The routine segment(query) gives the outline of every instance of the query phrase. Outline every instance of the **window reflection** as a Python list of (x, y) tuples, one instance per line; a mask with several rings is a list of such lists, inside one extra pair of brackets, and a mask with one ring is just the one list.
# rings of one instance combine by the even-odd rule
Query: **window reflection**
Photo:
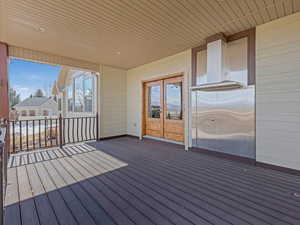
[(84, 97), (84, 111), (87, 112), (92, 112), (93, 108), (93, 101), (92, 103), (93, 97), (93, 77), (89, 77), (85, 79), (84, 79), (83, 83)]
[(75, 78), (74, 79), (75, 87), (74, 110), (76, 112), (83, 112), (84, 103), (83, 90), (83, 76), (79, 76)]
[(68, 110), (69, 112), (73, 111), (73, 87), (72, 85), (68, 87), (67, 90), (67, 94)]
[(168, 84), (166, 86), (166, 110), (167, 108), (166, 115), (166, 119), (175, 120), (182, 120), (182, 83), (180, 82), (176, 83)]
[(160, 118), (160, 86), (152, 86), (148, 87), (149, 104), (148, 111), (148, 116), (151, 118)]
[(93, 110), (95, 102), (94, 96), (95, 88), (95, 77), (92, 73), (88, 72), (85, 72), (81, 74), (76, 76), (72, 79), (72, 81), (67, 90), (68, 111), (71, 112), (93, 112)]

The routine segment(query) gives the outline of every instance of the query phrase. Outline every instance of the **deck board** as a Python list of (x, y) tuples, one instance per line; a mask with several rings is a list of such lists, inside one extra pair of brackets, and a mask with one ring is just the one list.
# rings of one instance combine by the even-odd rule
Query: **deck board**
[(82, 170), (86, 169), (85, 170), (89, 173), (94, 175), (94, 177), (90, 179), (90, 180), (92, 184), (96, 188), (101, 192), (106, 195), (106, 196), (122, 213), (124, 215), (131, 221), (136, 224), (143, 224), (148, 225), (152, 224), (147, 217), (143, 215), (132, 205), (131, 205), (109, 187), (103, 182), (102, 177), (100, 179), (96, 176), (99, 174), (96, 170), (93, 171), (92, 167), (84, 163), (80, 162), (77, 161), (77, 167), (80, 163)]
[(40, 223), (39, 218), (36, 207), (35, 200), (34, 200), (32, 191), (31, 186), (27, 172), (26, 166), (22, 164), (22, 166), (18, 167), (17, 168), (17, 173), (19, 189), (20, 203), (20, 207), (22, 222), (22, 224), (27, 225), (39, 225)]
[(83, 224), (92, 225), (96, 224), (92, 218), (89, 213), (85, 208), (82, 203), (77, 197), (71, 187), (72, 183), (73, 184), (64, 173), (64, 171), (58, 170), (53, 161), (47, 161), (46, 163), (45, 161), (45, 166), (54, 183), (61, 194), (69, 209), (71, 210), (72, 214), (78, 223), (79, 224)]
[(69, 164), (64, 160), (66, 159), (59, 159), (55, 165), (58, 170), (63, 171), (64, 171), (63, 174), (71, 180), (74, 184), (72, 185), (72, 189), (76, 195), (79, 200), (80, 198), (80, 200), (84, 206), (86, 208), (97, 224), (115, 224), (106, 214), (103, 208), (101, 208), (93, 198), (93, 195), (89, 194), (82, 186), (79, 182), (85, 180), (83, 176), (75, 170), (71, 168)]
[(8, 168), (7, 181), (7, 186), (5, 203), (4, 222), (5, 224), (14, 225), (21, 225), (21, 216), (20, 207), (19, 192), (17, 176), (17, 169), (15, 168), (10, 168), (9, 170)]
[(56, 206), (52, 206), (47, 195), (44, 195), (45, 191), (43, 186), (34, 166), (34, 165), (30, 164), (25, 166), (26, 167), (32, 190), (38, 215), (39, 215), (40, 223), (42, 225), (51, 224), (55, 225), (59, 225), (57, 218), (53, 209)]
[[(111, 181), (111, 179), (107, 177), (107, 174), (103, 174), (100, 178), (98, 175), (97, 179), (102, 182), (101, 186), (98, 187), (102, 188), (100, 187), (104, 185), (107, 186), (105, 187), (110, 189), (116, 194), (121, 197), (123, 201), (128, 203), (130, 208), (133, 208), (141, 214), (139, 219), (143, 218), (142, 219), (143, 223), (148, 224), (145, 221), (155, 224), (171, 224), (169, 221), (163, 218), (155, 211), (134, 196), (123, 187), (122, 188)], [(98, 164), (99, 163), (93, 164), (93, 161), (89, 160), (84, 160), (87, 158), (84, 156), (80, 156), (80, 160), (78, 160), (76, 165), (80, 164), (81, 165), (86, 168), (95, 171), (97, 176), (97, 171), (100, 171), (102, 173), (109, 171), (109, 169), (105, 169)], [(137, 223), (139, 224), (138, 220)]]
[(53, 205), (55, 214), (60, 224), (72, 225), (76, 225), (78, 224), (75, 219), (71, 212), (71, 211), (67, 206), (61, 195), (52, 181), (45, 167), (42, 163), (36, 163), (34, 165), (38, 173), (42, 183), (45, 190), (45, 194), (47, 195), (51, 205)]
[[(74, 168), (76, 168), (81, 171), (81, 174), (87, 178), (87, 182), (88, 182), (90, 186), (92, 186), (94, 191), (96, 190), (97, 194), (103, 202), (107, 204), (108, 205), (106, 205), (108, 209), (112, 208), (113, 209), (113, 213), (115, 213), (111, 216), (121, 224), (134, 224), (134, 223), (128, 215), (124, 213), (120, 207), (121, 202), (116, 199), (114, 199), (115, 201), (112, 200), (113, 198), (111, 191), (102, 187), (102, 184), (97, 182), (95, 176), (99, 175), (100, 174), (95, 171), (94, 170), (94, 174), (86, 169), (81, 165), (76, 162), (75, 165), (73, 164)], [(104, 208), (106, 208), (105, 205)]]
[(295, 225), (300, 224), (300, 199), (293, 194), (300, 192), (300, 177), (225, 159), (194, 152), (185, 152), (183, 146), (146, 139), (142, 141), (132, 138), (125, 137), (86, 144), (77, 144), (65, 146), (63, 150), (57, 148), (14, 154), (9, 161), (7, 197), (5, 201), (5, 225), (12, 225), (49, 225), (148, 225), (156, 224), (161, 225), (228, 225), (232, 224), (243, 225)]
[[(79, 184), (75, 184), (74, 186), (74, 190), (75, 192), (89, 211), (95, 220), (97, 224), (110, 225), (115, 225), (116, 223), (108, 216), (106, 212), (94, 197), (93, 192), (89, 192), (88, 190), (90, 189), (86, 188), (85, 189), (85, 185)], [(75, 170), (69, 170), (70, 176), (73, 176), (77, 181), (84, 180), (84, 177), (79, 173)], [(61, 162), (63, 167), (68, 162)], [(69, 165), (65, 167), (67, 168)]]

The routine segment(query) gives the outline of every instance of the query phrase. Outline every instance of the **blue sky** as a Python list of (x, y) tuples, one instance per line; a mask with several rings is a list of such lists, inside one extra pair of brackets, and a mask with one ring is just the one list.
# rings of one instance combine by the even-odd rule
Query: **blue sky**
[(46, 64), (43, 64), (27, 61), (15, 59), (11, 59), (9, 67), (9, 75), (10, 87), (14, 88), (21, 97), (22, 100), (34, 93), (38, 89), (42, 89), (45, 95), (48, 90), (48, 93), (50, 87), (52, 88), (53, 83), (57, 78), (60, 71), (60, 66), (54, 66)]

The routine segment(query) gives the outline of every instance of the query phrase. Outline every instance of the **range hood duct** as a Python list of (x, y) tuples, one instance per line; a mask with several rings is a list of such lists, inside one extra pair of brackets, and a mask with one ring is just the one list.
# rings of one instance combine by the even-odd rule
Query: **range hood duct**
[(225, 71), (225, 57), (226, 43), (221, 39), (219, 39), (219, 40), (211, 42), (207, 44), (207, 82), (205, 83), (216, 83), (224, 81), (226, 76)]

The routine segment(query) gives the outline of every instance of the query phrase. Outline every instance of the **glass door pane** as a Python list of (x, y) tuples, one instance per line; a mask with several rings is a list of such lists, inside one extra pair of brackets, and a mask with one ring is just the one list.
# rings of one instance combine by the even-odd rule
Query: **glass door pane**
[(155, 85), (153, 86), (149, 86), (148, 89), (148, 99), (149, 97), (148, 106), (148, 117), (151, 118), (160, 118), (161, 109), (160, 96), (160, 85)]
[(166, 96), (165, 100), (166, 110), (166, 119), (171, 120), (182, 120), (182, 82), (178, 82), (174, 83), (167, 83), (165, 86)]

